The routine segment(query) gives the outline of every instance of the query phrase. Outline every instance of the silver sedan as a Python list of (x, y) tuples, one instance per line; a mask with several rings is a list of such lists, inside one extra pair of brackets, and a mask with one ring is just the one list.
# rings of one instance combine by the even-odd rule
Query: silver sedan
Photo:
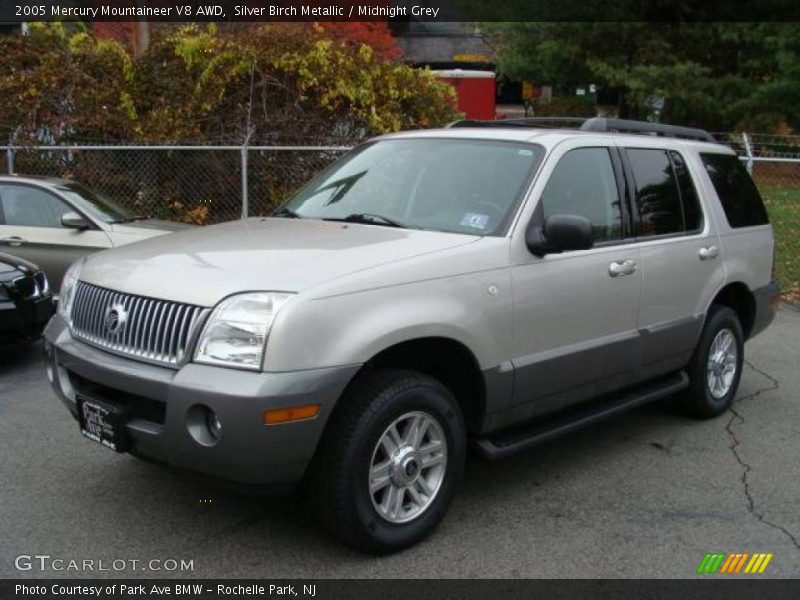
[(117, 203), (78, 183), (61, 179), (11, 175), (0, 177), (0, 251), (5, 250), (40, 266), (57, 291), (69, 265), (88, 253), (115, 247), (189, 227), (190, 225), (140, 217)]

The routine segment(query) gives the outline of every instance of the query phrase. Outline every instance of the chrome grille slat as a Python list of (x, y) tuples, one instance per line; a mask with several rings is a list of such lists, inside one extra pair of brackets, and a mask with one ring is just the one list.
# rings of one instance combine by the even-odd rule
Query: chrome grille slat
[(97, 314), (100, 309), (100, 298), (102, 291), (101, 289), (91, 290), (90, 311), (89, 319), (87, 327), (87, 333), (93, 337), (96, 337), (96, 329)]
[(155, 346), (157, 327), (163, 305), (161, 301), (156, 301), (154, 310), (152, 320), (149, 326), (149, 332), (147, 346), (147, 351), (151, 358), (155, 356)]
[(184, 307), (177, 307), (175, 313), (172, 324), (167, 352), (172, 355), (172, 354), (177, 355), (177, 348), (175, 343), (175, 339), (177, 331), (178, 324), (180, 323), (180, 317), (182, 312), (184, 312)]
[(147, 309), (142, 326), (142, 338), (140, 346), (142, 353), (146, 356), (148, 352), (148, 346), (152, 325), (156, 303), (154, 300), (149, 300)]
[[(122, 293), (85, 283), (78, 282), (72, 313), (72, 324), (73, 334), (76, 338), (109, 351), (136, 359), (171, 366), (178, 366), (185, 358), (191, 333), (208, 311), (204, 308), (182, 303), (159, 300), (131, 294)], [(124, 329), (115, 335), (109, 332), (105, 324), (108, 311), (114, 305), (121, 305), (128, 314)]]
[(177, 336), (176, 344), (178, 349), (177, 351), (179, 359), (183, 359), (181, 348), (184, 348), (186, 344), (186, 339), (188, 332), (188, 327), (186, 324), (191, 322), (191, 317), (193, 310), (189, 307), (187, 307), (181, 320), (180, 327)]
[(87, 332), (92, 332), (94, 325), (94, 313), (97, 308), (96, 303), (97, 297), (99, 290), (88, 288), (86, 288), (86, 293), (85, 301), (87, 305), (85, 313), (85, 327)]
[[(138, 297), (134, 297), (131, 313), (131, 321), (136, 323), (140, 312), (140, 308), (142, 303), (142, 299)], [(126, 337), (125, 342), (126, 346), (131, 346), (135, 340), (135, 336), (136, 330), (134, 327), (126, 328)]]
[(99, 290), (87, 288), (86, 297), (87, 306), (86, 313), (86, 331), (93, 335), (94, 323), (94, 314), (97, 309), (97, 295), (99, 294)]
[(169, 356), (168, 349), (170, 335), (172, 327), (170, 326), (173, 322), (175, 308), (175, 304), (171, 303), (166, 310), (165, 315), (163, 333), (160, 339), (160, 356), (164, 357)]

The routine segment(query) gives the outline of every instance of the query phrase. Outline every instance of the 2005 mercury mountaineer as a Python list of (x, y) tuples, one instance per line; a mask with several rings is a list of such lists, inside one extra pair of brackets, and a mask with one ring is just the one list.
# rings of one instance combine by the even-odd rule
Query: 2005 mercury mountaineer
[(744, 342), (770, 324), (778, 291), (772, 280), (773, 234), (756, 187), (734, 153), (700, 130), (594, 118), (575, 131), (538, 129), (525, 120), (494, 124), (464, 121), (451, 128), (390, 135), (362, 144), (310, 182), (272, 215), (172, 234), (90, 256), (70, 268), (63, 283), (59, 310), (46, 329), (47, 370), (54, 388), (86, 436), (113, 449), (238, 484), (285, 487), (300, 482), (324, 524), (347, 543), (374, 552), (391, 551), (419, 541), (442, 519), (462, 474), (468, 441), (485, 456), (499, 457), (661, 397), (678, 394), (687, 410), (700, 418), (718, 415), (730, 405), (742, 372)]

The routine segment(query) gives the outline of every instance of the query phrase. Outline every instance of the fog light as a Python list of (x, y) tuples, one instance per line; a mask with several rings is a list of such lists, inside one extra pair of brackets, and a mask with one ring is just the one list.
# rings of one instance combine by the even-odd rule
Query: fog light
[(186, 419), (186, 426), (189, 433), (194, 440), (202, 446), (211, 447), (217, 444), (220, 439), (222, 426), (221, 422), (214, 411), (208, 406), (201, 404), (195, 404), (187, 410)]
[(52, 384), (54, 383), (54, 372), (52, 366), (48, 363), (46, 366), (46, 374), (49, 382)]
[(214, 439), (220, 439), (222, 426), (216, 413), (212, 410), (208, 408), (207, 415), (207, 424), (209, 431)]

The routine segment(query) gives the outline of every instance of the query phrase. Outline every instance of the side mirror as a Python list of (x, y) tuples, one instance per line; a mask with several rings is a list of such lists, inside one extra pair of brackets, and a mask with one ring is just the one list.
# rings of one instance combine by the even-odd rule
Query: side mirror
[(67, 212), (62, 215), (61, 220), (62, 227), (79, 230), (81, 231), (89, 229), (91, 225), (84, 217), (74, 212)]
[(589, 249), (593, 247), (593, 234), (590, 222), (582, 216), (565, 214), (555, 214), (547, 218), (543, 224), (532, 222), (526, 233), (526, 243), (530, 251), (537, 256), (543, 256), (549, 253), (558, 253), (566, 251)]

